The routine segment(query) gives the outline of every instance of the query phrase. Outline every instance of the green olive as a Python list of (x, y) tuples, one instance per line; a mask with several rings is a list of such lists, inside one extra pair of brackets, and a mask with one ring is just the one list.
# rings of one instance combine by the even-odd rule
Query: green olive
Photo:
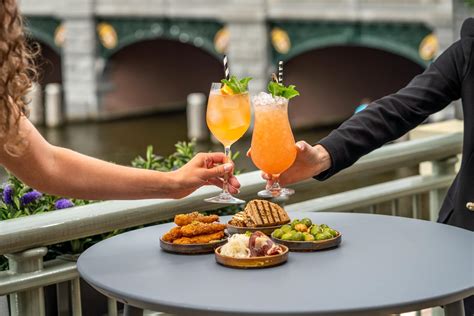
[(290, 233), (284, 233), (281, 237), (282, 240), (292, 240), (292, 234)]
[(295, 229), (295, 226), (301, 222), (297, 219), (294, 219), (291, 223), (291, 228), (294, 229)]
[(326, 231), (321, 234), (324, 236), (324, 239), (329, 239), (333, 238), (332, 234), (330, 232)]
[(339, 233), (335, 230), (331, 228), (330, 227), (329, 232), (332, 236), (332, 237), (336, 237), (338, 234)]
[(302, 223), (298, 223), (300, 224), (296, 224), (294, 228), (297, 231), (302, 232), (306, 232), (308, 231), (308, 227), (304, 224)]
[(313, 236), (317, 236), (315, 235), (322, 232), (322, 229), (320, 228), (321, 227), (315, 224), (314, 223), (310, 230), (310, 232)]
[(294, 234), (292, 240), (295, 241), (304, 241), (305, 239), (304, 234), (300, 232), (298, 232)]
[(277, 229), (273, 231), (272, 236), (272, 237), (276, 238), (281, 239), (281, 238), (284, 233), (282, 229)]
[(303, 240), (308, 241), (313, 241), (315, 240), (314, 236), (308, 233), (306, 234), (304, 234), (305, 239)]
[(320, 226), (322, 229), (330, 227), (328, 225), (324, 224), (320, 224)]
[(326, 239), (324, 233), (317, 233), (315, 237), (316, 240), (324, 240)]
[(312, 223), (311, 219), (307, 218), (305, 218), (301, 220), (301, 223), (305, 224), (308, 228), (309, 227), (313, 224)]
[(293, 228), (289, 225), (283, 225), (281, 228), (281, 229), (283, 232), (284, 233), (289, 233), (292, 229)]

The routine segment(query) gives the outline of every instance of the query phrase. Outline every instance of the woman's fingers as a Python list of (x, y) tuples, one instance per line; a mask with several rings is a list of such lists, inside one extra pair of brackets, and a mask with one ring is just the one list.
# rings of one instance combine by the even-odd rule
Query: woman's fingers
[[(213, 179), (209, 179), (208, 182), (209, 183), (216, 186), (220, 188), (223, 188), (223, 183), (225, 182), (221, 179), (217, 178), (211, 178)], [(241, 191), (240, 190), (229, 183), (228, 184), (227, 188), (230, 194), (237, 194)], [(239, 186), (240, 188), (240, 183)]]
[(216, 152), (217, 153), (199, 153), (195, 158), (200, 159), (207, 168), (211, 168), (217, 165), (223, 164), (227, 162), (227, 158), (224, 153), (220, 153)]
[(233, 170), (234, 167), (232, 163), (226, 163), (221, 165), (220, 165), (206, 169), (204, 172), (205, 180), (209, 180), (209, 179), (218, 177), (221, 178), (225, 176), (227, 174), (232, 174)]
[(235, 176), (231, 176), (228, 180), (229, 185), (234, 187), (235, 188), (239, 189), (241, 186), (240, 182), (238, 180)]

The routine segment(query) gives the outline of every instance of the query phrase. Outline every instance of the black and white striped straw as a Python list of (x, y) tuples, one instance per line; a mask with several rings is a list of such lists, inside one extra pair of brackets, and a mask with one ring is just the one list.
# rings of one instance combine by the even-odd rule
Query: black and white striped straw
[(228, 60), (227, 55), (224, 55), (223, 58), (223, 62), (225, 77), (226, 80), (229, 80), (230, 78), (230, 73), (228, 64)]
[(279, 61), (278, 68), (278, 83), (283, 84), (283, 61)]

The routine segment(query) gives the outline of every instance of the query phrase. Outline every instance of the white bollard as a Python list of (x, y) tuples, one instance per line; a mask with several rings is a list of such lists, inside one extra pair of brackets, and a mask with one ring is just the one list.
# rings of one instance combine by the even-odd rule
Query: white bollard
[(35, 125), (42, 125), (44, 122), (44, 112), (42, 94), (42, 89), (39, 83), (33, 83), (31, 90), (28, 93), (27, 98), (29, 102), (29, 120)]
[(56, 83), (52, 83), (47, 85), (45, 91), (45, 97), (46, 125), (49, 127), (56, 127), (62, 124), (62, 104), (61, 85)]
[(209, 136), (207, 127), (206, 122), (206, 96), (202, 93), (193, 93), (188, 95), (187, 100), (187, 117), (188, 139), (195, 139), (198, 141), (202, 141), (207, 140)]

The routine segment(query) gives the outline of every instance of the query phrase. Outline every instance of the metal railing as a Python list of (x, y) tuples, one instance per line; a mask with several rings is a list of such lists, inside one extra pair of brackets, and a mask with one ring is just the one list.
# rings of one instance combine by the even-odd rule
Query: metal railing
[[(202, 200), (217, 193), (217, 189), (207, 187), (199, 190), (185, 199), (175, 200), (109, 201), (0, 222), (0, 254), (5, 254), (9, 258), (10, 271), (0, 272), (0, 295), (10, 295), (11, 315), (44, 315), (44, 308), (42, 288), (48, 285), (69, 282), (72, 315), (81, 315), (79, 279), (74, 261), (57, 259), (43, 263), (43, 257), (46, 252), (44, 246), (120, 229), (134, 227), (172, 218), (176, 214), (193, 210), (208, 210), (218, 208)], [(420, 194), (428, 192), (429, 200), (430, 219), (435, 219), (446, 190), (454, 178), (454, 165), (462, 147), (462, 134), (456, 133), (400, 143), (385, 146), (364, 157), (353, 166), (341, 172), (325, 183), (312, 180), (305, 181), (292, 186), (297, 190), (301, 190), (317, 192), (319, 188), (363, 176), (369, 176), (405, 167), (418, 166), (421, 162), (429, 161), (433, 162), (433, 173), (428, 176), (417, 175), (315, 199), (287, 205), (286, 209), (290, 212), (294, 210), (305, 211), (351, 211), (358, 208), (366, 207), (369, 212), (375, 213), (377, 203), (390, 202), (391, 214), (397, 215), (398, 211), (397, 199), (408, 196), (412, 198), (412, 216), (419, 218)], [(264, 185), (259, 172), (251, 172), (239, 176), (242, 186), (240, 198), (248, 199), (253, 198), (256, 191)], [(114, 301), (109, 299), (109, 315), (117, 315), (117, 309)]]

